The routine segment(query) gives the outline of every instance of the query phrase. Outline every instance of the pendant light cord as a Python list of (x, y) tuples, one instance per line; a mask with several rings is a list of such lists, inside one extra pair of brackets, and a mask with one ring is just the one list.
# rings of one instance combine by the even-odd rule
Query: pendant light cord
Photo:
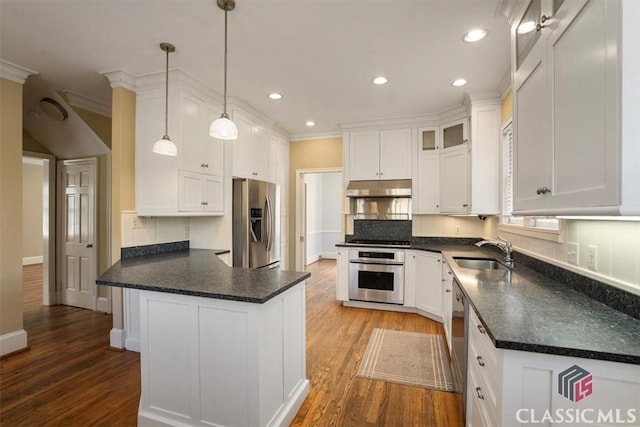
[(165, 136), (169, 137), (168, 136), (168, 80), (169, 58), (169, 49), (167, 49), (166, 52), (166, 63), (165, 84)]
[(226, 8), (224, 12), (225, 19), (224, 26), (225, 30), (224, 39), (225, 43), (224, 50), (224, 115), (227, 116), (227, 11)]

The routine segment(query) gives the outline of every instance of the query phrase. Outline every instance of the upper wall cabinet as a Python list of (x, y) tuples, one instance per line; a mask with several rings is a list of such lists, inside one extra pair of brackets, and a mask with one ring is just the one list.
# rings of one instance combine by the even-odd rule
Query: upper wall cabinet
[(521, 10), (512, 24), (512, 65), (514, 72), (514, 213), (544, 215), (565, 214), (640, 215), (640, 120), (640, 86), (636, 83), (640, 78), (640, 46), (637, 42), (640, 38), (640, 2), (632, 0), (595, 0), (549, 1), (534, 0)]
[(411, 179), (412, 128), (403, 128), (399, 129), (392, 129), (349, 132), (348, 160), (350, 180), (405, 179)]
[(152, 77), (139, 79), (141, 87), (137, 92), (136, 103), (136, 130), (135, 159), (136, 187), (135, 196), (137, 214), (143, 216), (181, 216), (222, 215), (224, 210), (222, 185), (224, 173), (224, 153), (222, 141), (208, 137), (208, 128), (212, 120), (219, 115), (221, 107), (199, 95), (199, 91), (188, 78), (178, 72), (177, 77), (171, 82), (169, 92), (169, 135), (178, 148), (178, 157), (160, 155), (152, 152), (153, 145), (162, 135), (164, 128), (164, 82), (155, 82)]
[(248, 116), (234, 109), (233, 114), (233, 120), (238, 127), (238, 140), (232, 141), (233, 159), (233, 164), (232, 173), (234, 177), (254, 179), (271, 182), (275, 182), (275, 166), (271, 155), (270, 138), (270, 133), (263, 127), (257, 124)]

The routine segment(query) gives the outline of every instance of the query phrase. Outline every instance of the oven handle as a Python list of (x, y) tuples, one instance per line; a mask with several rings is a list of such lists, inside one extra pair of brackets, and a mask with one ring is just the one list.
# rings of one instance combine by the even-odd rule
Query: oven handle
[(402, 266), (405, 264), (401, 262), (376, 262), (368, 261), (354, 260), (350, 260), (349, 263), (354, 264), (358, 264), (379, 265), (391, 265)]

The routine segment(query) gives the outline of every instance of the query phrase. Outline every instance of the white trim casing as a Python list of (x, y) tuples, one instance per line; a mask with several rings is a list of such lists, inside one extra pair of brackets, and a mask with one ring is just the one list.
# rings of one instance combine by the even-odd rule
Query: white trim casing
[(0, 357), (27, 348), (27, 332), (23, 329), (15, 331), (0, 336)]
[(122, 87), (131, 91), (136, 91), (136, 77), (131, 73), (123, 69), (119, 69), (117, 70), (113, 70), (100, 72), (98, 73), (106, 77), (109, 81), (112, 88)]

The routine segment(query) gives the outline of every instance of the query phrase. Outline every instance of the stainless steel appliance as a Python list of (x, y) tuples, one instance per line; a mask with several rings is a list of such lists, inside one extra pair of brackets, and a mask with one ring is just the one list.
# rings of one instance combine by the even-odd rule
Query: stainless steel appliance
[(351, 249), (349, 253), (349, 299), (354, 300), (400, 304), (404, 304), (404, 259), (405, 255), (403, 251), (366, 249)]
[(412, 220), (411, 194), (412, 180), (374, 180), (372, 181), (353, 181), (349, 182), (345, 193), (350, 199), (351, 213), (355, 220)]
[(233, 179), (233, 186), (232, 226), (233, 234), (233, 266), (260, 269), (275, 269), (279, 267), (280, 255), (280, 219), (279, 188), (275, 184), (249, 179)]
[(452, 291), (452, 317), (451, 321), (452, 341), (452, 352), (451, 356), (453, 375), (457, 376), (462, 387), (463, 402), (462, 407), (462, 411), (463, 421), (465, 418), (466, 386), (467, 372), (467, 344), (468, 338), (467, 324), (469, 307), (468, 302), (464, 294), (458, 281), (454, 277)]

